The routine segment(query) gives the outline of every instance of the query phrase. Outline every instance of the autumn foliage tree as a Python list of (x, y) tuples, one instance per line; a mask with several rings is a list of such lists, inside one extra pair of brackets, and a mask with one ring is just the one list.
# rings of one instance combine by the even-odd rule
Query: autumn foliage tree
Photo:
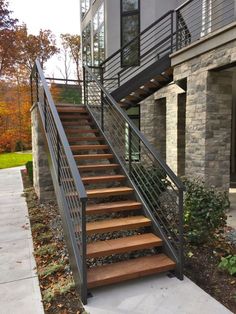
[(30, 147), (31, 140), (30, 105), (30, 94), (29, 77), (35, 61), (38, 57), (43, 67), (49, 58), (59, 51), (56, 45), (55, 39), (50, 30), (40, 30), (38, 35), (33, 35), (28, 33), (26, 25), (19, 25), (17, 19), (12, 18), (12, 13), (8, 8), (8, 2), (5, 0), (0, 0), (0, 151), (12, 151), (18, 148), (22, 149)]

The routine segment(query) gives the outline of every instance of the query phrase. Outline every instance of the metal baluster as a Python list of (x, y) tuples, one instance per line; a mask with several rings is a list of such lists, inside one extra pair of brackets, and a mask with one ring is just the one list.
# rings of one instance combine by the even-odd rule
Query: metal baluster
[(58, 182), (60, 186), (61, 184), (61, 180), (60, 165), (61, 162), (60, 157), (61, 159), (60, 152), (60, 139), (58, 131), (57, 132), (57, 168)]

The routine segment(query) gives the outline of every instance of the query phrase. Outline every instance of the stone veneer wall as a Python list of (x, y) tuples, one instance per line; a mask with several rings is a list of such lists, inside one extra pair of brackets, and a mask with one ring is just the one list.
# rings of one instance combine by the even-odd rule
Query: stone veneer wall
[(222, 190), (228, 190), (230, 182), (230, 163), (231, 131), (232, 87), (232, 76), (233, 72), (225, 71), (213, 71), (223, 66), (236, 62), (236, 40), (214, 49), (175, 66), (174, 71), (174, 80), (188, 79), (187, 80), (186, 123), (186, 176), (197, 176), (203, 179), (207, 185), (213, 185)]
[(41, 129), (39, 121), (39, 115), (37, 106), (34, 106), (31, 112), (32, 134), (32, 142), (33, 164), (33, 171), (34, 185), (35, 191), (39, 198), (40, 202), (55, 200), (55, 195), (51, 176), (49, 168), (47, 155), (45, 147), (44, 138)]

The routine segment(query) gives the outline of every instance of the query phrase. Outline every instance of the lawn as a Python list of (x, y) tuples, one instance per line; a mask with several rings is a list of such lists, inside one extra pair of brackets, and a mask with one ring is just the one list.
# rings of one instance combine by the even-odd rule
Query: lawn
[(27, 162), (32, 160), (32, 154), (28, 152), (26, 153), (18, 152), (14, 152), (16, 153), (1, 153), (0, 156), (0, 169), (2, 169), (14, 167), (25, 165), (26, 163)]

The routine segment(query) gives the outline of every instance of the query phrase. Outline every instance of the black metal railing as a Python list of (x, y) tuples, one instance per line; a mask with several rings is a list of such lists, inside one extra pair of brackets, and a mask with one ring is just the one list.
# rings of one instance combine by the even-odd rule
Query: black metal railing
[(50, 166), (55, 192), (57, 199), (63, 224), (63, 230), (68, 249), (73, 274), (76, 284), (79, 288), (83, 302), (86, 303), (87, 297), (87, 282), (86, 259), (86, 212), (87, 195), (80, 175), (74, 159), (71, 150), (55, 105), (40, 64), (37, 60), (32, 71), (31, 78), (31, 85), (32, 105), (38, 107), (39, 116), (41, 121), (42, 129), (46, 139), (50, 158)]
[[(174, 11), (169, 11), (159, 19), (152, 24), (120, 49), (113, 54), (100, 64), (100, 70), (101, 80), (106, 89), (111, 92), (120, 86), (155, 62), (162, 59), (162, 57), (173, 52), (175, 44), (174, 21)], [(137, 44), (139, 46), (139, 50), (137, 54)]]
[(184, 47), (225, 26), (229, 24), (235, 20), (235, 0), (189, 0), (182, 5), (176, 9), (176, 30), (177, 36), (176, 49), (178, 50)]
[(184, 186), (162, 159), (159, 154), (148, 142), (144, 136), (135, 126), (125, 113), (111, 96), (88, 66), (84, 66), (84, 88), (85, 104), (91, 114), (110, 145), (117, 159), (122, 166), (136, 192), (139, 199), (143, 202), (148, 216), (152, 219), (154, 227), (164, 240), (165, 248), (176, 262), (179, 277), (183, 279), (183, 194)]

